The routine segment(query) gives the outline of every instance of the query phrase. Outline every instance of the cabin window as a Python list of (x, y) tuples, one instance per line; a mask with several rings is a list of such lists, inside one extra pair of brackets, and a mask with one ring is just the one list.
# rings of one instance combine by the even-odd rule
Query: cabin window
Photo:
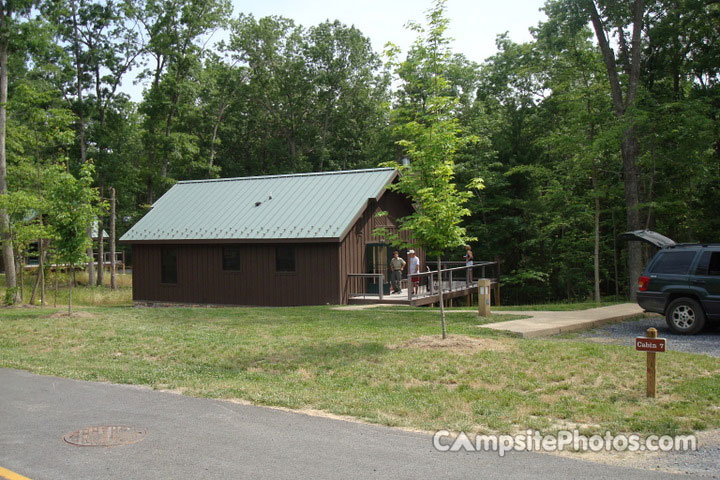
[(168, 284), (177, 284), (177, 251), (175, 248), (163, 247), (161, 250), (161, 283)]
[(224, 246), (222, 250), (222, 267), (224, 271), (241, 271), (241, 246)]
[(277, 246), (276, 249), (276, 272), (295, 272), (295, 248), (291, 246)]

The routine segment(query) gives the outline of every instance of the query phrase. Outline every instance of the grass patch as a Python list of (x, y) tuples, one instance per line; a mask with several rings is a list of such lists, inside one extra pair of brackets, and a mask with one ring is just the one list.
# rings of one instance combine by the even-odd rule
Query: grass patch
[(588, 433), (635, 431), (642, 433), (670, 434), (720, 426), (720, 359), (677, 352), (664, 353), (659, 360), (660, 377), (658, 399), (649, 402), (644, 396), (645, 357), (628, 347), (568, 341), (521, 339), (499, 332), (478, 329), (476, 316), (457, 314), (447, 317), (454, 345), (439, 349), (431, 339), (439, 336), (438, 312), (422, 309), (411, 311), (335, 311), (325, 307), (281, 308), (156, 308), (94, 307), (83, 317), (52, 316), (56, 309), (12, 308), (0, 309), (0, 365), (45, 374), (179, 390), (200, 397), (244, 399), (262, 405), (316, 409), (387, 425), (433, 430), (445, 428), (478, 432), (516, 432), (532, 427), (547, 432), (578, 425)]
[[(110, 274), (106, 271), (103, 280), (103, 287), (96, 286), (88, 287), (88, 272), (76, 272), (77, 287), (73, 288), (73, 305), (82, 306), (128, 306), (133, 304), (132, 297), (132, 277), (130, 273), (124, 274), (118, 273), (116, 277), (118, 289), (114, 291), (110, 289)], [(64, 273), (57, 273), (58, 286), (57, 295), (55, 291), (56, 273), (49, 272), (46, 281), (46, 305), (53, 306), (54, 304), (67, 305), (69, 297), (68, 275)], [(36, 277), (35, 272), (24, 272), (23, 292), (24, 304), (29, 302)], [(5, 297), (6, 286), (4, 273), (0, 277), (0, 301)], [(39, 297), (35, 304), (40, 305)]]

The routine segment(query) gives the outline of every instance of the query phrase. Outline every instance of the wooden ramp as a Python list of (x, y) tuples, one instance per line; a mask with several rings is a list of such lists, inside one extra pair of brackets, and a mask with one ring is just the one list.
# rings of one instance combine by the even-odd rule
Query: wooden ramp
[[(420, 306), (427, 305), (439, 302), (439, 295), (436, 288), (434, 292), (429, 292), (425, 286), (421, 286), (417, 295), (409, 297), (406, 288), (402, 293), (396, 294), (384, 294), (382, 298), (377, 294), (362, 294), (351, 296), (348, 301), (348, 305), (375, 304), (386, 304), (416, 306)], [(471, 294), (477, 293), (477, 282), (471, 282), (468, 286), (467, 282), (461, 281), (454, 281), (451, 289), (445, 281), (443, 294), (443, 298), (450, 299), (461, 297), (465, 297)]]
[[(345, 287), (348, 292), (348, 305), (381, 304), (420, 306), (438, 303), (440, 299), (439, 286), (442, 285), (443, 299), (450, 299), (468, 296), (478, 292), (478, 280), (490, 280), (490, 290), (494, 293), (495, 304), (499, 306), (499, 276), (498, 261), (495, 262), (478, 262), (471, 265), (465, 265), (437, 270), (413, 273), (412, 277), (419, 281), (418, 293), (411, 295), (408, 290), (409, 280), (405, 278), (401, 280), (402, 293), (394, 294), (389, 293), (390, 283), (387, 270), (368, 273), (349, 273)], [(384, 289), (386, 293), (378, 293)], [(493, 269), (495, 274), (491, 277)]]

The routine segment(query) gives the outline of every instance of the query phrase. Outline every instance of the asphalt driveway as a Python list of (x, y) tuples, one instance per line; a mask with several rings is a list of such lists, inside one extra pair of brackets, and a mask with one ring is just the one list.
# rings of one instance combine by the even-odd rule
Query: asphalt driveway
[[(136, 387), (79, 381), (34, 375), (23, 371), (0, 369), (0, 466), (35, 480), (90, 479), (174, 479), (183, 478), (228, 479), (261, 478), (265, 479), (408, 478), (599, 478), (617, 479), (676, 478), (668, 474), (610, 466), (537, 453), (510, 453), (501, 458), (495, 453), (444, 453), (434, 450), (429, 435), (214, 400), (193, 398)], [(114, 447), (76, 447), (63, 442), (63, 434), (92, 425), (130, 425), (148, 430), (147, 436), (139, 443)]]

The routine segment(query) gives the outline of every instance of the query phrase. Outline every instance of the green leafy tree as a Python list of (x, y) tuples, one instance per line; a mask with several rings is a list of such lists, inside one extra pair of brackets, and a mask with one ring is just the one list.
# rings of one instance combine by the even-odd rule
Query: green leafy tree
[(82, 167), (78, 178), (67, 172), (58, 169), (53, 187), (48, 196), (50, 201), (51, 208), (48, 213), (47, 223), (52, 230), (55, 238), (54, 243), (55, 257), (59, 263), (65, 263), (72, 274), (70, 285), (68, 305), (68, 313), (72, 314), (72, 295), (75, 269), (93, 260), (87, 256), (86, 251), (91, 240), (86, 233), (88, 226), (92, 224), (100, 213), (103, 206), (100, 201), (98, 190), (93, 187), (94, 175), (92, 164), (87, 164)]
[(276, 173), (338, 169), (373, 166), (386, 155), (392, 146), (387, 135), (389, 75), (383, 70), (378, 55), (372, 51), (369, 40), (356, 28), (347, 26), (338, 21), (327, 21), (307, 29), (286, 18), (273, 16), (258, 19), (241, 14), (232, 24), (231, 36), (226, 52), (245, 74), (246, 79), (228, 110), (228, 121), (223, 144), (230, 146), (237, 145), (237, 150), (225, 154), (228, 159), (243, 159), (227, 161), (223, 167), (227, 170), (240, 173)]
[(199, 154), (198, 137), (194, 130), (177, 129), (177, 121), (194, 114), (194, 103), (198, 96), (200, 70), (209, 47), (206, 37), (226, 24), (231, 12), (231, 6), (229, 0), (145, 0), (138, 15), (148, 38), (145, 51), (149, 61), (141, 77), (150, 80), (140, 110), (145, 119), (143, 139), (147, 156), (144, 174), (146, 178), (146, 203), (152, 203), (157, 193), (163, 193)]
[[(37, 2), (32, 0), (11, 1), (4, 0), (0, 2), (0, 198), (8, 193), (7, 176), (7, 166), (6, 143), (8, 91), (8, 83), (10, 78), (8, 73), (9, 61), (9, 56), (12, 50), (22, 49), (23, 38), (22, 31), (22, 19), (27, 17)], [(0, 208), (0, 241), (2, 245), (7, 291), (6, 302), (13, 304), (18, 301), (15, 262), (10, 230), (10, 218), (7, 210)]]
[[(400, 180), (390, 188), (410, 197), (417, 208), (415, 212), (398, 220), (400, 229), (411, 231), (415, 241), (424, 247), (428, 255), (435, 255), (441, 270), (441, 255), (445, 250), (465, 245), (471, 240), (462, 224), (464, 218), (471, 214), (466, 204), (472, 194), (468, 191), (460, 191), (454, 181), (455, 173), (455, 156), (457, 152), (478, 139), (464, 133), (454, 111), (459, 104), (457, 98), (442, 95), (449, 85), (443, 74), (449, 57), (448, 40), (445, 34), (448, 22), (444, 15), (444, 1), (438, 0), (427, 14), (428, 30), (418, 25), (412, 27), (420, 35), (414, 46), (416, 52), (423, 51), (423, 56), (414, 55), (413, 65), (431, 74), (429, 79), (416, 87), (429, 89), (428, 95), (423, 95), (422, 108), (417, 110), (416, 118), (395, 128), (400, 139), (397, 143), (404, 148), (410, 160), (409, 166), (392, 161), (384, 164), (400, 171)], [(442, 338), (447, 338), (442, 282), (440, 282), (439, 295), (441, 314)], [(475, 178), (468, 188), (483, 188), (482, 179)], [(396, 235), (391, 241), (398, 243), (399, 239)], [(406, 68), (401, 64), (400, 69)]]

